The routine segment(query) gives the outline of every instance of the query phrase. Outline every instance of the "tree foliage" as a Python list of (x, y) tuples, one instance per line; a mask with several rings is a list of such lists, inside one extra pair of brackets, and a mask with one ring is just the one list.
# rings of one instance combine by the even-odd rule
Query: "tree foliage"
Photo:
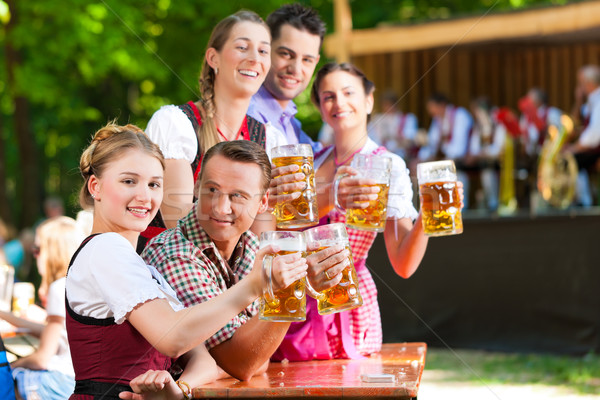
[[(220, 2), (191, 0), (48, 0), (40, 1), (0, 0), (0, 54), (5, 61), (0, 67), (0, 153), (0, 183), (5, 187), (0, 198), (0, 217), (15, 225), (23, 227), (40, 216), (43, 196), (57, 194), (64, 198), (71, 213), (76, 207), (76, 193), (81, 181), (77, 170), (79, 157), (94, 131), (109, 120), (116, 118), (120, 123), (132, 122), (144, 128), (152, 113), (163, 104), (184, 102), (197, 97), (197, 80), (206, 43), (211, 30), (217, 21), (241, 8), (254, 10), (263, 17), (286, 1), (280, 0), (244, 0)], [(548, 4), (557, 3), (540, 0), (481, 0), (476, 2), (440, 0), (376, 0), (368, 2), (352, 0), (354, 28), (370, 28), (381, 24), (404, 23), (449, 17), (469, 13), (481, 13), (491, 8), (498, 11), (521, 7), (527, 4)], [(30, 182), (23, 179), (23, 157), (19, 155), (21, 125), (30, 126), (35, 144), (35, 167), (40, 181)], [(310, 133), (315, 134), (321, 121), (305, 94), (300, 101), (300, 113)], [(327, 23), (329, 32), (333, 30), (333, 0), (314, 0), (302, 2), (316, 8)], [(25, 101), (27, 121), (17, 121), (18, 97)], [(35, 193), (34, 208), (22, 199), (27, 193)], [(17, 57), (11, 66), (8, 55), (12, 48)], [(27, 185), (38, 187), (39, 191), (26, 191)]]

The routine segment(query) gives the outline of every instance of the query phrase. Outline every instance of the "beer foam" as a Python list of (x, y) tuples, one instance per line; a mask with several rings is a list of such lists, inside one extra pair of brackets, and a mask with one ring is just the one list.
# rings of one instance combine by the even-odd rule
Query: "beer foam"
[(319, 247), (325, 247), (327, 248), (335, 246), (345, 246), (350, 244), (347, 240), (337, 239), (327, 239), (329, 240), (325, 240), (317, 241)]
[(281, 251), (300, 252), (306, 252), (306, 245), (304, 241), (296, 238), (284, 239), (286, 238), (278, 238), (280, 239), (260, 241), (260, 248), (263, 248), (269, 245), (275, 245), (279, 247)]

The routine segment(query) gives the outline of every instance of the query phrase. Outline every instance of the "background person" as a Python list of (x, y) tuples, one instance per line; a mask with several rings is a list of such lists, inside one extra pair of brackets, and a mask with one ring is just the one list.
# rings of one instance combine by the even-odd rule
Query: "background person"
[(433, 93), (427, 101), (427, 111), (433, 119), (428, 130), (428, 142), (426, 146), (421, 147), (418, 153), (418, 161), (423, 162), (447, 159), (455, 161), (457, 165), (457, 176), (464, 186), (465, 198), (465, 207), (468, 207), (469, 187), (469, 179), (464, 167), (464, 162), (468, 152), (468, 148), (473, 122), (473, 118), (465, 108), (454, 106), (444, 94), (440, 93)]
[(6, 319), (14, 325), (32, 328), (32, 334), (39, 334), (40, 340), (38, 348), (29, 356), (18, 359), (11, 364), (19, 395), (24, 399), (38, 399), (61, 400), (66, 398), (72, 393), (75, 383), (65, 324), (65, 276), (70, 259), (85, 236), (72, 218), (60, 216), (48, 219), (37, 228), (35, 240), (36, 256), (39, 273), (42, 277), (42, 287), (47, 299), (46, 306), (47, 315), (46, 324), (37, 328), (28, 321)]
[(368, 131), (371, 138), (380, 145), (384, 146), (391, 152), (397, 154), (404, 159), (407, 164), (416, 156), (418, 149), (415, 144), (415, 140), (418, 129), (418, 124), (416, 116), (412, 113), (404, 113), (398, 108), (399, 99), (395, 92), (391, 90), (386, 90), (381, 96), (381, 113), (373, 115), (368, 125)]
[(598, 160), (600, 156), (600, 67), (593, 65), (588, 65), (581, 68), (578, 72), (577, 79), (576, 98), (579, 103), (583, 103), (582, 99), (585, 99), (585, 103), (581, 107), (579, 111), (581, 114), (582, 130), (575, 143), (565, 147), (565, 151), (569, 151), (573, 153), (578, 164), (579, 170), (577, 189), (577, 199), (580, 204), (585, 207), (590, 207), (593, 203), (593, 194), (590, 183), (588, 172), (598, 172)]

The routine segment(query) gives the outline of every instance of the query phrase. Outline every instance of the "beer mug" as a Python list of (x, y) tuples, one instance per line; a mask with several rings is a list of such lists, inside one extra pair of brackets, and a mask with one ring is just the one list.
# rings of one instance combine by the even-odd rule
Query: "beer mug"
[[(316, 225), (318, 222), (318, 212), (312, 148), (309, 144), (292, 144), (275, 147), (271, 150), (272, 163), (277, 167), (287, 166), (294, 164), (299, 166), (299, 172), (304, 173), (306, 186), (299, 197), (293, 200), (275, 204), (275, 213), (277, 220), (277, 229), (294, 229), (307, 227)], [(283, 192), (283, 194), (288, 194), (292, 192)]]
[(274, 258), (278, 256), (299, 252), (305, 254), (306, 250), (306, 243), (302, 232), (290, 231), (266, 231), (261, 233), (260, 242), (260, 249), (272, 244), (279, 246), (280, 250), (276, 255), (267, 255), (263, 261), (263, 267), (268, 280), (266, 290), (264, 291), (259, 310), (259, 319), (279, 322), (298, 321), (304, 321), (306, 318), (306, 308), (305, 283), (304, 279), (300, 279), (284, 289), (274, 291), (272, 285), (272, 263)]
[(342, 174), (336, 177), (334, 184), (334, 198), (336, 206), (339, 210), (346, 213), (346, 225), (355, 229), (379, 232), (383, 232), (385, 228), (387, 213), (387, 206), (390, 182), (392, 159), (388, 156), (368, 154), (355, 154), (350, 166), (358, 171), (357, 177), (372, 179), (380, 189), (376, 200), (369, 201), (367, 208), (359, 208), (345, 209), (339, 204), (338, 197), (339, 182), (348, 174)]
[(307, 288), (312, 296), (318, 301), (318, 313), (322, 315), (353, 309), (362, 305), (363, 301), (359, 291), (359, 283), (354, 265), (347, 232), (344, 224), (339, 223), (324, 225), (309, 229), (304, 232), (307, 243), (317, 243), (318, 249), (308, 252), (312, 254), (332, 246), (340, 245), (345, 247), (349, 253), (349, 266), (342, 271), (342, 279), (337, 285), (321, 292), (316, 292), (307, 282)]
[(419, 187), (421, 211), (424, 230), (426, 235), (431, 236), (438, 236), (458, 234), (462, 233), (463, 227), (460, 202), (460, 198), (458, 190), (456, 168), (454, 162), (450, 160), (421, 163), (417, 164), (417, 175)]
[(18, 282), (13, 284), (13, 299), (12, 310), (15, 315), (20, 316), (25, 316), (30, 306), (34, 304), (35, 293), (35, 289), (33, 284), (28, 282)]
[(9, 265), (0, 265), (0, 311), (11, 312), (11, 306), (13, 290), (14, 280), (14, 267)]

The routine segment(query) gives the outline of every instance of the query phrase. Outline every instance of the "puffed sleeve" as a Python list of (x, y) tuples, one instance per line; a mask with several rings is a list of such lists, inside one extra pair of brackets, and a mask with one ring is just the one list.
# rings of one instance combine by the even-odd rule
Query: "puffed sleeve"
[(403, 159), (395, 154), (387, 152), (386, 155), (392, 158), (392, 171), (390, 181), (390, 189), (388, 199), (388, 210), (387, 217), (400, 219), (403, 218), (409, 218), (413, 220), (417, 219), (418, 213), (413, 204), (413, 195), (412, 184), (410, 179), (409, 172)]
[(265, 123), (266, 135), (265, 149), (270, 160), (271, 158), (271, 149), (275, 147), (284, 145), (288, 144), (286, 139), (282, 132), (271, 124), (270, 122)]
[(60, 317), (65, 318), (65, 287), (66, 279), (63, 277), (55, 281), (49, 286), (47, 300), (47, 305), (46, 310), (48, 316), (56, 316)]
[(175, 311), (184, 308), (177, 299), (175, 293), (153, 268), (146, 265), (142, 258), (136, 253), (129, 242), (119, 234), (113, 233), (107, 233), (94, 239), (94, 245), (91, 255), (91, 260), (98, 260), (98, 264), (90, 270), (91, 275), (96, 284), (102, 298), (111, 311), (117, 324), (124, 322), (125, 316), (137, 306), (154, 299), (167, 299)]
[(190, 120), (179, 107), (172, 105), (167, 105), (162, 107), (154, 113), (149, 122), (146, 129), (146, 133), (153, 142), (157, 144), (163, 153), (165, 159), (184, 159), (191, 163), (194, 161), (198, 149), (196, 133)]

